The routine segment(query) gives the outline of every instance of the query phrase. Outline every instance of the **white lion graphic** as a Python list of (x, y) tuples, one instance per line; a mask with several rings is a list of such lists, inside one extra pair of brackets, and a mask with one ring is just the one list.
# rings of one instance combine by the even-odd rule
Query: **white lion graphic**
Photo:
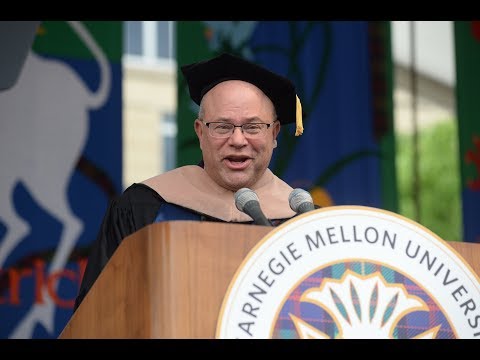
[[(4, 264), (6, 259), (30, 230), (30, 225), (15, 212), (13, 201), (13, 189), (18, 182), (22, 182), (39, 205), (59, 221), (63, 226), (60, 241), (56, 249), (48, 271), (53, 272), (63, 269), (83, 229), (83, 223), (71, 210), (67, 196), (67, 189), (78, 159), (81, 155), (89, 132), (89, 111), (97, 109), (104, 105), (110, 92), (111, 84), (111, 71), (105, 55), (82, 23), (71, 21), (70, 25), (93, 54), (99, 65), (101, 78), (99, 88), (93, 93), (75, 71), (63, 62), (45, 59), (30, 51), (16, 84), (9, 91), (0, 92), (0, 114), (2, 121), (0, 136), (0, 161), (2, 172), (0, 179), (0, 218), (7, 228), (6, 234), (0, 241), (0, 269)], [(45, 303), (33, 305), (9, 336), (11, 338), (30, 338), (37, 323), (41, 323), (51, 334), (54, 330), (54, 305), (44, 288)]]

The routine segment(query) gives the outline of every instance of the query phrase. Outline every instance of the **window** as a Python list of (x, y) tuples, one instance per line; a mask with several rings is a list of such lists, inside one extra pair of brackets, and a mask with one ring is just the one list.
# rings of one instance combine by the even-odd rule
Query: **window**
[(124, 49), (127, 54), (136, 55), (140, 56), (142, 53), (142, 30), (143, 30), (141, 21), (125, 21), (124, 24)]
[(175, 58), (175, 25), (174, 21), (124, 21), (124, 52), (128, 61), (132, 61), (146, 63), (150, 64), (155, 63), (159, 63), (174, 64)]

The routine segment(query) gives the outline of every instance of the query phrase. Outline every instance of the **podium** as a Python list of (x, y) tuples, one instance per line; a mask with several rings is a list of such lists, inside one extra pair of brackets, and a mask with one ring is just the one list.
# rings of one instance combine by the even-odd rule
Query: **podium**
[(225, 293), (237, 269), (245, 257), (257, 242), (272, 229), (271, 227), (221, 223), (186, 221), (170, 221), (150, 225), (124, 239), (60, 335), (61, 338), (214, 338), (217, 319)]
[[(271, 227), (236, 224), (187, 221), (170, 221), (150, 225), (124, 239), (60, 335), (59, 339), (102, 338), (201, 338), (206, 339), (215, 337), (218, 316), (229, 285), (243, 260), (254, 246), (267, 234), (271, 231)], [(469, 264), (475, 273), (480, 275), (480, 244), (448, 242)]]

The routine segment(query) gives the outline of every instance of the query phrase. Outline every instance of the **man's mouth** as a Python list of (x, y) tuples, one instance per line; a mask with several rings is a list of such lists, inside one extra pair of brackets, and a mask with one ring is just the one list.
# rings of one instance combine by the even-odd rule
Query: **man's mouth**
[(227, 167), (233, 170), (242, 170), (246, 168), (250, 163), (251, 162), (251, 158), (244, 156), (233, 156), (231, 157), (226, 157), (224, 160), (225, 164), (226, 162)]

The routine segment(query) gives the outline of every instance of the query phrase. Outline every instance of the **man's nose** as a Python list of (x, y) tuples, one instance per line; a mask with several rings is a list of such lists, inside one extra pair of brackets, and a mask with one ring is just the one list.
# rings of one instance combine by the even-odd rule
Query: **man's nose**
[(230, 137), (230, 142), (236, 145), (243, 145), (248, 143), (248, 142), (245, 136), (241, 127), (235, 127), (233, 131), (233, 133)]

